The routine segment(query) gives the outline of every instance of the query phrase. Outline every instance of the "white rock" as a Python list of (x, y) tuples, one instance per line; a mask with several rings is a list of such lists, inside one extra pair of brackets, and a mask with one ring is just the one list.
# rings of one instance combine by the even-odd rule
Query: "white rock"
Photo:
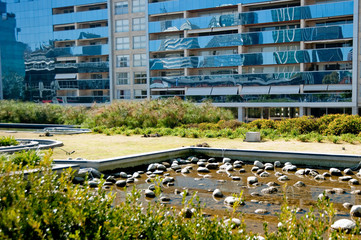
[(199, 172), (204, 173), (209, 173), (210, 171), (208, 168), (204, 167), (200, 167), (196, 170)]
[(350, 203), (347, 202), (343, 204), (343, 207), (348, 210), (350, 210), (351, 209), (353, 205)]
[(349, 184), (352, 185), (359, 185), (359, 181), (356, 179), (351, 179), (350, 181), (349, 179)]
[(232, 219), (227, 219), (223, 222), (227, 225), (230, 224), (232, 224), (232, 228), (235, 228), (240, 226), (241, 224), (241, 220), (236, 218), (230, 218)]
[(222, 192), (218, 189), (215, 189), (213, 192), (213, 196), (217, 198), (222, 198), (224, 196)]
[(286, 172), (293, 171), (295, 171), (293, 172), (297, 171), (297, 167), (294, 165), (286, 165), (281, 169)]
[(189, 169), (187, 168), (183, 168), (181, 171), (181, 173), (186, 174), (190, 173)]
[(127, 173), (123, 172), (120, 172), (120, 177), (123, 178), (128, 178), (128, 177)]
[(259, 176), (263, 178), (268, 177), (271, 175), (267, 172), (262, 172)]
[(150, 198), (154, 198), (155, 197), (155, 193), (151, 190), (150, 189), (146, 189), (145, 192), (145, 196)]
[(272, 186), (261, 190), (262, 193), (265, 194), (274, 194), (278, 192), (278, 189), (275, 187)]
[(253, 176), (251, 176), (247, 178), (247, 183), (250, 185), (257, 183), (258, 183), (258, 178)]
[(350, 211), (350, 215), (354, 217), (361, 217), (361, 205), (356, 205), (352, 206), (352, 207)]
[(244, 204), (241, 200), (241, 199), (231, 196), (227, 197), (226, 197), (224, 201), (224, 204), (226, 205), (233, 206), (237, 201), (240, 205)]
[(157, 169), (157, 165), (155, 164), (150, 164), (147, 169), (147, 171), (155, 171)]
[(242, 179), (238, 176), (232, 176), (232, 180), (235, 181), (239, 181)]
[(222, 162), (225, 163), (231, 163), (231, 159), (229, 158), (223, 158)]
[(264, 168), (264, 164), (257, 160), (254, 162), (254, 166), (255, 166), (262, 169)]
[(301, 181), (299, 181), (295, 183), (294, 186), (297, 187), (304, 187), (307, 185)]
[(278, 181), (286, 181), (290, 179), (285, 175), (284, 176), (280, 176), (278, 179)]
[(353, 175), (353, 171), (349, 168), (347, 168), (343, 171), (345, 175)]
[(350, 176), (343, 176), (338, 178), (340, 179), (338, 180), (343, 181), (348, 181), (352, 179), (352, 177)]
[(275, 161), (274, 163), (274, 167), (281, 167), (281, 162), (279, 161)]
[(233, 171), (234, 170), (232, 165), (228, 165), (230, 166), (227, 166), (225, 170), (228, 171)]
[(331, 175), (336, 176), (342, 176), (342, 173), (339, 169), (335, 168), (330, 168), (329, 171)]
[(270, 213), (265, 209), (256, 209), (255, 212), (257, 214), (265, 214)]
[(353, 230), (356, 226), (355, 222), (351, 221), (353, 220), (345, 219), (341, 219), (334, 222), (331, 226), (332, 229), (342, 231), (348, 231), (346, 232)]
[(323, 175), (319, 174), (315, 176), (314, 179), (318, 181), (326, 180), (325, 179), (325, 177)]

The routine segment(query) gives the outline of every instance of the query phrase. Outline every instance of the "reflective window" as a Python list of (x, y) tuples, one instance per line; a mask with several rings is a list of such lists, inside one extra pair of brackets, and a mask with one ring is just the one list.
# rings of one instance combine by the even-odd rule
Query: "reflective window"
[(134, 18), (132, 21), (132, 30), (135, 31), (144, 31), (145, 29), (146, 24), (145, 23), (145, 18)]
[(190, 57), (153, 59), (150, 60), (150, 69), (154, 70), (188, 68), (202, 68), (234, 66), (268, 65), (277, 64), (287, 64), (310, 63), (332, 62), (347, 61), (352, 61), (352, 47), (345, 47), (343, 48), (310, 49), (304, 50), (287, 51), (273, 52), (251, 53), (232, 55), (208, 56), (194, 56)]
[(120, 99), (131, 99), (131, 94), (130, 90), (117, 90), (117, 98)]
[(118, 15), (123, 14), (127, 14), (128, 12), (128, 1), (122, 1), (120, 2), (116, 2), (115, 5), (115, 14)]
[(128, 32), (129, 30), (129, 20), (127, 19), (123, 19), (125, 20), (116, 20), (115, 23), (115, 32)]
[(134, 36), (133, 39), (133, 49), (139, 49), (146, 48), (146, 36), (142, 35), (144, 36)]
[(120, 37), (116, 38), (116, 50), (124, 50), (129, 49), (129, 37)]
[(145, 4), (146, 4), (145, 0), (132, 0), (132, 11), (133, 13), (140, 12), (145, 12)]
[(146, 58), (146, 54), (134, 54), (133, 57), (133, 66), (136, 67), (146, 66), (147, 63)]
[(129, 83), (129, 73), (127, 72), (122, 72), (120, 73), (116, 73), (116, 85), (128, 85)]
[(130, 66), (129, 61), (130, 63), (129, 56), (130, 55), (117, 55), (116, 58), (117, 62), (116, 60), (116, 66), (119, 67), (128, 67)]
[(134, 84), (146, 84), (147, 82), (147, 76), (146, 72), (134, 72)]
[(143, 99), (147, 97), (147, 92), (146, 90), (136, 89), (134, 91), (134, 98), (139, 99)]

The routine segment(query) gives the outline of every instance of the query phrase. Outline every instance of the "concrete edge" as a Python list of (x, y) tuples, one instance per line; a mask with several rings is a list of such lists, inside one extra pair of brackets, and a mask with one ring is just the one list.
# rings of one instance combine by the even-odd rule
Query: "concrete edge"
[(41, 149), (39, 150), (44, 150), (52, 148), (64, 146), (63, 145), (62, 141), (43, 139), (17, 139), (15, 140), (23, 141), (27, 141), (32, 143), (33, 144), (22, 146), (24, 147), (11, 147), (3, 149), (0, 150), (0, 153), (12, 153), (21, 151), (26, 150), (24, 151), (32, 150), (36, 150)]
[(247, 150), (230, 149), (210, 148), (185, 147), (161, 151), (152, 152), (141, 154), (137, 154), (106, 159), (94, 160), (54, 160), (54, 163), (59, 164), (78, 164), (80, 168), (90, 167), (98, 169), (99, 171), (112, 170), (120, 168), (134, 167), (147, 164), (164, 161), (169, 159), (201, 154), (211, 157), (227, 157), (247, 161), (253, 161), (258, 160), (262, 162), (270, 162), (279, 161), (284, 163), (289, 162), (301, 165), (323, 167), (339, 167), (343, 168), (355, 166), (361, 162), (361, 155), (326, 154), (320, 153), (289, 152), (277, 151)]

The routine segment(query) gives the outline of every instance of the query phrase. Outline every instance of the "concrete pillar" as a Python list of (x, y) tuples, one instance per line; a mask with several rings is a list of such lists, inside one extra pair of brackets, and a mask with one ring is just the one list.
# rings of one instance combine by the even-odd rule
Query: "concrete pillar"
[(352, 115), (357, 115), (358, 113), (358, 107), (352, 107)]
[(304, 116), (305, 112), (305, 108), (303, 107), (299, 107), (299, 117), (300, 117)]
[(307, 110), (307, 116), (310, 116), (311, 114), (311, 108), (306, 108)]
[(245, 121), (245, 112), (246, 112), (244, 107), (238, 107), (238, 121), (243, 122)]

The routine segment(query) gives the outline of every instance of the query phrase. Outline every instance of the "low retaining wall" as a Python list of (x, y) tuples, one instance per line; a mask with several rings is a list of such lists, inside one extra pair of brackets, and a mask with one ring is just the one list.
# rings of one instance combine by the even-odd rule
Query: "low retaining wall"
[(97, 160), (54, 160), (54, 163), (59, 164), (78, 164), (81, 168), (90, 167), (98, 169), (99, 171), (112, 170), (119, 168), (125, 168), (138, 166), (167, 160), (175, 158), (199, 155), (205, 155), (211, 157), (228, 157), (232, 159), (237, 159), (245, 161), (253, 161), (258, 160), (262, 162), (270, 162), (279, 161), (284, 163), (286, 162), (290, 162), (294, 164), (317, 167), (338, 167), (342, 168), (353, 167), (361, 162), (361, 155), (355, 155), (326, 154), (312, 153), (288, 152), (269, 151), (249, 150), (222, 149), (212, 148), (206, 148), (187, 147), (161, 151), (113, 158)]
[(52, 140), (32, 139), (16, 139), (17, 141), (24, 142), (28, 142), (27, 144), (15, 146), (4, 147), (0, 148), (0, 153), (12, 153), (21, 151), (25, 150), (26, 151), (31, 150), (35, 150), (42, 149), (40, 150), (52, 148), (59, 147), (63, 146), (63, 143), (60, 141)]

